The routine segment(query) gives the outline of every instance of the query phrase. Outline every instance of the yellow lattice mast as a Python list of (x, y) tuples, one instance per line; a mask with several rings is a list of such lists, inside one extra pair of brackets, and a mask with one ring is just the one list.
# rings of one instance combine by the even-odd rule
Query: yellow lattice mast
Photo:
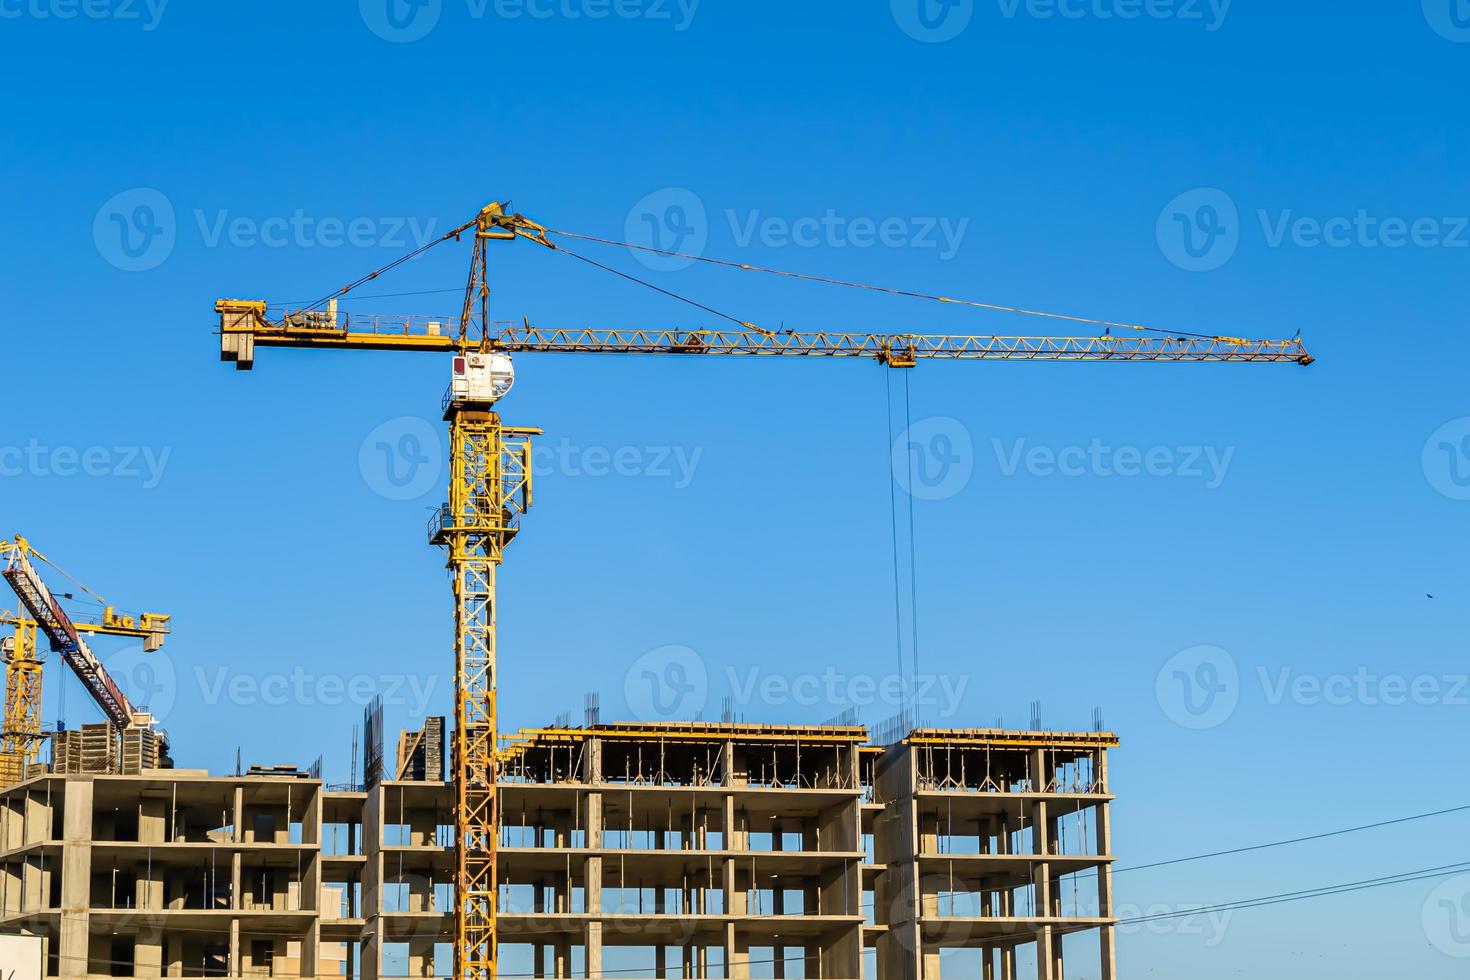
[[(489, 319), (487, 243), (523, 238), (627, 278), (633, 278), (553, 243), (549, 236), (588, 237), (549, 230), (495, 203), (441, 238), (304, 309), (273, 317), (264, 301), (220, 299), (214, 308), (220, 317), (221, 357), (243, 371), (253, 367), (256, 347), (426, 352), (452, 355), (451, 385), (443, 406), (451, 443), (448, 501), (431, 522), (430, 541), (447, 549), (454, 594), (456, 687), (454, 753), (456, 851), (454, 976), (463, 980), (491, 980), (496, 971), (496, 850), (499, 823), (496, 802), (496, 570), (531, 501), (530, 438), (540, 430), (506, 428), (493, 408), (513, 383), (512, 353), (578, 353), (866, 358), (897, 368), (913, 368), (920, 360), (1002, 360), (1128, 362), (1312, 363), (1312, 358), (1300, 340), (1260, 340), (1184, 333), (819, 279), (823, 283), (1103, 327), (1102, 336), (1023, 336), (767, 330), (696, 303), (699, 308), (733, 324), (730, 329), (558, 328), (496, 324)], [(469, 281), (458, 322), (419, 316), (338, 314), (336, 300), (398, 264), (474, 229)], [(717, 265), (802, 279), (813, 278), (716, 260)]]
[(42, 740), (42, 662), (35, 654), (36, 623), (25, 618), (6, 613), (0, 615), (0, 624), (13, 624), (13, 636), (0, 640), (5, 665), (6, 695), (3, 729), (0, 733), (0, 785), (10, 785), (23, 779), (30, 766), (37, 761)]

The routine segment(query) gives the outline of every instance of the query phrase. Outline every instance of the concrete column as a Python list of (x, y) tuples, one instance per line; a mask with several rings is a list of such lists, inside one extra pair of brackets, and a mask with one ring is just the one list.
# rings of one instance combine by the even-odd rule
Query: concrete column
[(592, 980), (596, 980), (602, 976), (602, 944), (603, 924), (599, 922), (592, 922), (587, 925), (585, 945), (586, 976)]
[(927, 944), (923, 947), (921, 960), (922, 966), (922, 980), (940, 980), (941, 974), (941, 965), (940, 951), (937, 947)]
[(27, 856), (20, 865), (23, 877), (17, 898), (23, 898), (25, 911), (41, 911), (49, 905), (50, 881), (53, 871), (44, 867), (44, 856)]
[[(1115, 926), (1108, 924), (1099, 928), (1100, 964), (1100, 980), (1116, 980)], [(1099, 866), (1097, 877), (1098, 896), (1098, 917), (1111, 920), (1114, 915), (1112, 869), (1111, 863)], [(1094, 810), (1096, 825), (1096, 846), (1099, 856), (1112, 856), (1110, 803), (1102, 802)], [(1102, 787), (1107, 787), (1107, 762), (1105, 749), (1097, 752), (1097, 773)]]
[[(656, 947), (655, 974), (656, 980), (664, 980), (668, 975), (668, 947), (661, 939)], [(654, 914), (660, 916), (666, 915), (665, 881), (656, 879), (656, 885), (654, 891)]]
[(381, 784), (368, 789), (364, 812), (362, 838), (365, 857), (362, 891), (363, 914), (367, 921), (362, 944), (360, 974), (363, 980), (377, 980), (381, 976), (383, 935), (382, 902), (383, 858), (382, 854), (385, 790)]
[(93, 784), (91, 780), (69, 779), (65, 781), (65, 795), (60, 923), (59, 975), (63, 977), (79, 977), (88, 974), (90, 948), (90, 922), (88, 910), (90, 906), (91, 850), (93, 811)]
[[(1032, 833), (1035, 853), (1041, 857), (1032, 864), (1033, 888), (1033, 899), (1036, 915), (1040, 917), (1051, 917), (1054, 913), (1050, 864), (1044, 857), (1052, 852), (1051, 823), (1048, 814), (1048, 804), (1044, 801), (1037, 803), (1032, 818)], [(1037, 945), (1036, 955), (1038, 980), (1060, 980), (1055, 975), (1055, 949), (1057, 942), (1052, 925), (1044, 925), (1038, 930), (1036, 939)], [(1038, 750), (1033, 755), (1033, 767), (1041, 754)]]
[(735, 924), (731, 922), (726, 925), (725, 936), (726, 976), (732, 980), (747, 980), (750, 976), (750, 959), (748, 939), (737, 934)]
[(237, 843), (246, 841), (246, 829), (244, 825), (245, 808), (244, 803), (244, 785), (235, 785), (233, 793), (232, 814), (231, 818), (233, 834), (232, 840)]
[(34, 789), (27, 791), (24, 798), (23, 838), (25, 845), (51, 840), (52, 831), (52, 808), (48, 803), (45, 795), (37, 794)]
[[(600, 916), (602, 912), (602, 891), (604, 859), (599, 852), (603, 845), (604, 801), (601, 791), (589, 791), (586, 795), (585, 823), (586, 831), (586, 845), (590, 852), (584, 863), (584, 910), (589, 917)], [(588, 922), (583, 933), (586, 977), (600, 978), (602, 969), (602, 922), (593, 920)], [(600, 773), (600, 740), (593, 740), (588, 749), (587, 762), (590, 773)]]
[(139, 933), (134, 948), (134, 976), (141, 978), (154, 978), (163, 976), (163, 948), (161, 936), (156, 932)]
[(314, 919), (300, 943), (300, 949), (299, 972), (302, 977), (316, 977), (319, 972), (319, 960), (321, 948), (320, 929), (320, 919)]

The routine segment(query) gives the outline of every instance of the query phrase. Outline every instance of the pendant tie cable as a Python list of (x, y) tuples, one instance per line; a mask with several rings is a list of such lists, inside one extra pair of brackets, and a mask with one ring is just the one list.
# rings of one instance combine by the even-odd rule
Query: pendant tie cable
[[(1114, 328), (1172, 336), (1181, 340), (1196, 339), (1232, 343), (1251, 343), (1242, 338), (1160, 328), (1140, 324), (1031, 309), (794, 272), (660, 248), (564, 230), (548, 229), (519, 215), (497, 210), (493, 223), (501, 229), (646, 288), (767, 337), (774, 337), (777, 333), (554, 243), (548, 235), (622, 248), (721, 267), (822, 284), (992, 311), (1057, 320), (1103, 328), (1106, 337)], [(392, 270), (483, 223), (484, 213), (306, 306), (301, 312), (319, 311), (329, 303)], [(441, 290), (425, 290), (418, 292), (383, 295), (427, 295)]]
[(539, 239), (534, 239), (550, 248), (607, 272), (630, 281), (734, 323), (746, 329), (754, 330), (766, 336), (774, 336), (774, 332), (720, 311), (689, 298), (658, 286), (654, 284), (570, 250)]
[(374, 270), (307, 306), (300, 312), (309, 312), (318, 310), (334, 299), (339, 299), (359, 286), (376, 279), (380, 276), (421, 255), (438, 245), (451, 239), (458, 239), (460, 235), (476, 225), (476, 220), (471, 220), (448, 232), (442, 236), (415, 249), (384, 266)]
[(1042, 311), (943, 296), (781, 270), (664, 249), (566, 231), (549, 229), (544, 233), (570, 238), (705, 263), (722, 267), (800, 280), (981, 309), (1060, 320), (1089, 325), (1149, 332), (1181, 337), (1216, 340), (1234, 340), (1209, 334), (1170, 330), (1137, 324)]

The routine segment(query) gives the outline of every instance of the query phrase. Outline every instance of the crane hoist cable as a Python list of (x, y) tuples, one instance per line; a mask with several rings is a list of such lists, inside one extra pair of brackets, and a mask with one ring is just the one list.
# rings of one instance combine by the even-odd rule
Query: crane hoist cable
[[(917, 558), (915, 526), (913, 447), (911, 443), (912, 417), (909, 372), (904, 372), (904, 428), (896, 439), (893, 430), (893, 396), (891, 372), (884, 372), (888, 442), (886, 446), (890, 504), (890, 523), (892, 550), (896, 653), (903, 694), (898, 707), (902, 716), (913, 706), (908, 698), (917, 688), (910, 689), (910, 683), (917, 684), (919, 657), (919, 634), (917, 604)], [(899, 533), (900, 525), (900, 510), (896, 489), (900, 474), (897, 470), (900, 464), (905, 468), (908, 536), (908, 576), (911, 667), (906, 680), (903, 650), (902, 595)], [(904, 439), (902, 465), (894, 456), (898, 438)]]
[[(911, 648), (912, 670), (911, 679), (916, 686), (918, 682), (919, 648), (919, 625), (917, 605), (917, 568), (914, 506), (914, 465), (913, 454), (905, 449), (909, 492), (907, 496), (909, 543), (910, 604)], [(913, 425), (911, 408), (910, 387), (911, 372), (903, 372), (906, 432), (910, 431)]]
[[(890, 522), (893, 580), (895, 647), (899, 680), (903, 683), (904, 673), (903, 642), (898, 533), (897, 478), (895, 461), (893, 455), (896, 439), (894, 435), (891, 372), (883, 371), (888, 439), (885, 446), (890, 504)], [(900, 688), (899, 712), (901, 717), (906, 708), (906, 685)], [(909, 450), (905, 447), (906, 457)]]

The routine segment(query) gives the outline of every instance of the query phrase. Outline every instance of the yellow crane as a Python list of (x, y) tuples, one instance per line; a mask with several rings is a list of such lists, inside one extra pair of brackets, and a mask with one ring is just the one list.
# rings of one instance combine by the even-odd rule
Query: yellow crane
[[(513, 385), (512, 353), (580, 353), (868, 358), (895, 368), (910, 368), (927, 359), (1134, 362), (1313, 363), (1300, 340), (1260, 340), (1175, 332), (824, 279), (693, 256), (682, 258), (751, 271), (936, 301), (1104, 327), (1102, 336), (1019, 336), (769, 330), (728, 315), (613, 269), (553, 242), (554, 235), (674, 255), (678, 253), (548, 229), (496, 202), (437, 240), (331, 294), (310, 307), (275, 314), (264, 300), (217, 300), (222, 358), (244, 371), (253, 368), (256, 347), (428, 352), (450, 355), (451, 377), (442, 408), (449, 427), (451, 472), (447, 501), (430, 522), (429, 541), (447, 549), (455, 607), (455, 726), (452, 770), (455, 792), (454, 970), (460, 980), (490, 980), (496, 974), (496, 848), (499, 830), (496, 791), (496, 570), (532, 501), (530, 441), (540, 430), (505, 426), (493, 407)], [(734, 329), (548, 328), (492, 322), (489, 316), (488, 243), (525, 239), (656, 290), (731, 322)], [(337, 301), (357, 287), (436, 246), (472, 233), (471, 268), (459, 319), (338, 313)]]
[(3, 727), (0, 731), (0, 785), (9, 785), (24, 778), (30, 766), (37, 761), (42, 741), (42, 663), (36, 648), (38, 631), (47, 638), (53, 651), (61, 653), (105, 713), (120, 729), (135, 725), (153, 726), (151, 716), (132, 705), (85, 642), (85, 634), (143, 639), (145, 653), (159, 650), (170, 631), (171, 616), (146, 612), (134, 617), (106, 605), (96, 621), (75, 621), (63, 611), (55, 594), (45, 585), (35, 567), (35, 561), (47, 561), (24, 536), (18, 536), (12, 541), (0, 541), (0, 557), (6, 560), (1, 574), (22, 602), (20, 612), (0, 611), (0, 626), (13, 626), (13, 634), (0, 642), (6, 669), (6, 697)]

